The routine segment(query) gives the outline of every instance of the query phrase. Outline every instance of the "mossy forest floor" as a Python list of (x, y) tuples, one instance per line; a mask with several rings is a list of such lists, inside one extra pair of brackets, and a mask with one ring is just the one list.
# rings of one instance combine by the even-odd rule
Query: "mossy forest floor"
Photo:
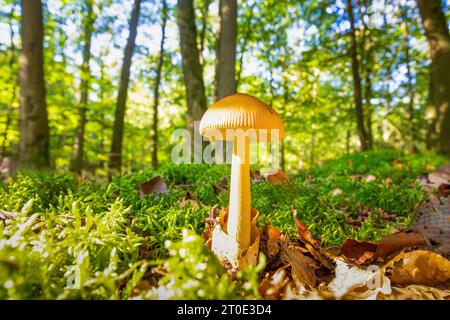
[[(0, 258), (0, 299), (93, 299), (166, 298), (205, 299), (224, 298), (260, 298), (258, 291), (258, 273), (263, 266), (239, 274), (237, 279), (232, 280), (205, 247), (201, 236), (210, 210), (213, 206), (228, 207), (228, 167), (223, 165), (180, 165), (166, 164), (156, 171), (150, 170), (113, 178), (111, 182), (91, 179), (77, 180), (70, 174), (18, 173), (6, 184), (0, 186)], [(416, 208), (429, 197), (429, 192), (424, 190), (417, 179), (420, 174), (432, 171), (449, 161), (435, 155), (407, 154), (392, 150), (383, 150), (349, 155), (326, 162), (310, 171), (290, 175), (290, 179), (277, 185), (264, 181), (252, 183), (252, 206), (260, 211), (260, 227), (268, 221), (292, 238), (298, 235), (291, 213), (292, 206), (297, 210), (298, 216), (324, 248), (340, 246), (347, 238), (375, 241), (398, 230), (407, 230), (414, 221)], [(141, 183), (159, 175), (168, 185), (168, 194), (151, 194), (141, 197), (139, 193)]]

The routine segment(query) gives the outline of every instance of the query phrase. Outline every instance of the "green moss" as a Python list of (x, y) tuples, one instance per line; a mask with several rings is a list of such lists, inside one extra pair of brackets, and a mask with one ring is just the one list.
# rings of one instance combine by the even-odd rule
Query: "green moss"
[[(213, 298), (218, 297), (237, 298), (252, 292), (255, 297), (254, 282), (242, 279), (233, 285), (218, 266), (214, 258), (206, 253), (198, 237), (190, 244), (182, 235), (185, 228), (199, 235), (203, 231), (210, 207), (215, 206), (223, 207), (228, 205), (228, 191), (215, 194), (214, 185), (229, 188), (223, 178), (229, 176), (229, 167), (221, 165), (175, 165), (165, 164), (158, 171), (148, 170), (113, 178), (112, 182), (87, 180), (78, 182), (69, 174), (58, 174), (23, 172), (16, 175), (9, 184), (0, 186), (0, 209), (18, 213), (18, 219), (0, 222), (0, 299), (79, 298), (130, 298), (134, 288), (145, 275), (149, 267), (165, 263), (169, 271), (168, 279), (178, 272), (176, 266), (183, 265), (183, 276), (175, 286), (183, 287), (183, 283), (193, 281), (189, 263), (182, 259), (181, 248), (191, 248), (188, 254), (199, 263), (209, 265), (197, 284), (221, 282), (221, 289), (209, 291), (200, 296), (193, 292), (183, 290), (174, 298)], [(261, 212), (260, 225), (268, 221), (295, 238), (296, 232), (291, 213), (291, 205), (297, 210), (298, 216), (324, 246), (338, 246), (348, 237), (363, 240), (377, 240), (391, 231), (393, 227), (409, 227), (413, 221), (412, 211), (428, 196), (415, 179), (418, 174), (432, 170), (445, 162), (444, 158), (424, 154), (411, 155), (393, 150), (382, 150), (350, 155), (326, 162), (323, 166), (315, 168), (307, 175), (305, 171), (292, 175), (290, 181), (281, 185), (272, 185), (266, 182), (252, 183), (252, 205)], [(169, 187), (169, 194), (139, 198), (139, 184), (159, 174), (165, 179)], [(187, 192), (198, 201), (199, 208), (180, 204)], [(362, 213), (368, 216), (359, 228), (350, 227), (347, 219), (357, 219)], [(390, 222), (382, 219), (381, 214), (398, 215), (397, 222)], [(150, 298), (156, 295), (143, 292), (143, 296)], [(165, 245), (168, 240), (173, 244), (168, 249)], [(246, 279), (254, 278), (250, 272)], [(250, 284), (252, 288), (244, 290)]]

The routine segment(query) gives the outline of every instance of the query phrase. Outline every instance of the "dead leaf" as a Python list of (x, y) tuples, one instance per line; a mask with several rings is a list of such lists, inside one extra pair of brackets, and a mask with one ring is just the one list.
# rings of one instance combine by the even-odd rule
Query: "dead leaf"
[(267, 273), (264, 278), (261, 282), (259, 286), (259, 291), (262, 296), (266, 299), (279, 299), (281, 296), (282, 290), (286, 285), (290, 281), (286, 271), (286, 266), (282, 266), (276, 271), (273, 274)]
[(293, 278), (295, 284), (298, 289), (302, 288), (306, 285), (310, 287), (316, 287), (317, 279), (313, 270), (310, 265), (311, 263), (306, 256), (299, 252), (290, 248), (285, 244), (281, 243), (281, 260), (286, 263), (288, 263), (291, 267), (292, 278)]
[(424, 237), (445, 248), (450, 248), (450, 198), (432, 196), (426, 203), (422, 204), (418, 211), (418, 215), (414, 223), (411, 228), (414, 231), (423, 235)]
[(140, 195), (141, 199), (150, 194), (167, 194), (169, 193), (168, 188), (166, 182), (159, 176), (157, 176), (147, 181), (140, 184)]
[(417, 246), (423, 246), (427, 245), (427, 241), (422, 235), (415, 233), (407, 233), (401, 232), (396, 234), (385, 237), (378, 242), (378, 246), (375, 253), (375, 258), (379, 257), (383, 258), (390, 254), (394, 252), (403, 250), (405, 248)]
[(263, 180), (263, 176), (261, 175), (260, 171), (256, 170), (255, 171), (251, 170), (250, 172), (251, 180), (255, 182), (259, 182)]
[(377, 244), (371, 242), (363, 241), (359, 241), (352, 239), (347, 239), (343, 244), (340, 250), (340, 254), (350, 261), (356, 264), (361, 265), (365, 263), (373, 261), (374, 255), (377, 248)]
[(402, 285), (414, 284), (423, 285), (435, 285), (450, 280), (450, 261), (438, 254), (430, 251), (420, 250), (409, 252), (401, 253), (387, 263), (383, 268), (384, 272), (391, 280), (393, 284)]
[(446, 196), (450, 195), (450, 184), (445, 183), (443, 183), (438, 186), (439, 194), (443, 197), (448, 197)]
[(275, 227), (270, 227), (267, 232), (270, 239), (270, 240), (274, 241), (278, 241), (280, 239), (281, 233), (279, 228)]
[(317, 249), (308, 243), (306, 243), (305, 246), (308, 250), (313, 256), (320, 264), (322, 266), (329, 270), (333, 270), (335, 268), (334, 267), (331, 262), (331, 259), (323, 252), (321, 248)]
[(267, 175), (267, 180), (272, 184), (279, 184), (283, 183), (283, 181), (289, 180), (289, 176), (285, 173), (282, 171), (278, 169), (272, 169)]
[(308, 243), (309, 243), (313, 246), (318, 246), (318, 242), (314, 239), (311, 233), (308, 229), (297, 217), (297, 212), (292, 205), (291, 210), (291, 212), (297, 229), (299, 236)]
[(406, 287), (392, 287), (392, 293), (388, 295), (380, 295), (380, 300), (450, 300), (450, 290), (443, 290), (436, 288), (427, 286), (417, 285), (410, 285)]
[(430, 173), (426, 173), (419, 176), (418, 178), (421, 184), (424, 188), (425, 189), (429, 191), (437, 190), (442, 184), (450, 184), (450, 164), (448, 164), (442, 167), (441, 167), (435, 171)]

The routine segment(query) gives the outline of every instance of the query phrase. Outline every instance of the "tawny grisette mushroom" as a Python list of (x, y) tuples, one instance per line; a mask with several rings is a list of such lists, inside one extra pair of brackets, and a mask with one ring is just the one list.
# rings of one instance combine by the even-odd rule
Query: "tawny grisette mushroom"
[[(252, 229), (251, 222), (252, 216), (250, 188), (250, 174), (249, 143), (255, 141), (272, 142), (284, 139), (284, 128), (282, 120), (272, 108), (260, 100), (248, 94), (237, 93), (219, 100), (207, 109), (200, 123), (200, 134), (212, 140), (233, 140), (233, 145), (228, 220), (224, 231), (218, 223), (212, 233), (211, 249), (221, 260), (225, 260), (235, 269), (241, 270), (250, 264), (254, 264), (256, 260), (259, 241), (258, 236), (258, 244), (253, 244), (251, 235)], [(256, 253), (249, 257), (248, 250), (251, 245)]]

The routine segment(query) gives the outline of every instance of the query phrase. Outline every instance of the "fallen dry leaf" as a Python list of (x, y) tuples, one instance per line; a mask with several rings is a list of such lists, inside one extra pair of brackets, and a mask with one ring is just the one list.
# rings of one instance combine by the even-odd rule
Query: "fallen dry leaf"
[(421, 174), (418, 178), (420, 183), (425, 190), (430, 191), (438, 190), (440, 186), (444, 185), (444, 187), (440, 187), (445, 189), (445, 185), (450, 184), (450, 163), (440, 168), (433, 172)]
[(399, 233), (385, 237), (377, 243), (363, 241), (359, 241), (352, 239), (347, 239), (341, 247), (340, 254), (348, 260), (358, 265), (366, 264), (376, 260), (378, 258), (385, 258), (390, 254), (404, 249), (410, 247), (421, 246), (428, 245), (426, 240), (421, 234), (399, 232)]
[(286, 244), (282, 243), (281, 248), (281, 260), (291, 266), (291, 273), (295, 284), (298, 289), (302, 288), (306, 285), (310, 287), (315, 287), (317, 280), (313, 268), (311, 268), (311, 259), (307, 257), (298, 251), (292, 249)]
[(260, 171), (256, 170), (256, 171), (251, 170), (250, 172), (251, 180), (255, 182), (259, 182), (263, 180), (263, 176), (261, 175)]
[(275, 227), (270, 227), (267, 232), (270, 239), (270, 240), (274, 241), (278, 241), (280, 239), (281, 233), (279, 228)]
[(383, 258), (394, 252), (403, 250), (405, 248), (417, 246), (423, 246), (427, 245), (427, 241), (422, 235), (415, 233), (407, 233), (401, 232), (396, 234), (385, 237), (378, 242), (377, 248), (375, 252), (375, 256), (376, 258), (380, 257)]
[(418, 284), (419, 285), (435, 285), (450, 280), (450, 261), (438, 254), (430, 251), (420, 250), (409, 252), (401, 253), (388, 262), (383, 268), (384, 272), (391, 280), (393, 284), (400, 285)]
[(377, 248), (377, 244), (371, 242), (363, 241), (359, 241), (352, 239), (347, 239), (341, 247), (340, 251), (340, 255), (344, 256), (348, 260), (356, 264), (361, 265), (367, 262), (371, 262), (374, 258), (374, 254)]
[(318, 242), (314, 238), (311, 233), (308, 229), (297, 217), (297, 212), (292, 205), (291, 210), (291, 211), (297, 230), (299, 235), (305, 242), (309, 243), (314, 246), (318, 246)]
[(432, 196), (426, 203), (422, 204), (418, 211), (419, 211), (417, 218), (411, 228), (412, 230), (421, 234), (428, 239), (445, 248), (450, 248), (450, 198)]
[(168, 188), (166, 182), (159, 176), (157, 176), (147, 181), (140, 184), (140, 197), (143, 198), (148, 195), (151, 194), (167, 194), (169, 193)]
[(393, 286), (391, 295), (384, 295), (382, 294), (378, 297), (383, 300), (450, 300), (450, 290), (442, 290), (437, 288), (419, 285), (410, 285), (406, 287), (399, 287)]
[(267, 180), (272, 184), (279, 184), (283, 183), (283, 181), (289, 180), (289, 176), (285, 173), (282, 171), (278, 169), (272, 169), (267, 175)]
[(286, 271), (287, 266), (283, 266), (276, 270), (273, 274), (267, 273), (264, 278), (261, 282), (259, 286), (259, 291), (262, 296), (266, 299), (281, 299), (282, 290), (286, 285), (290, 281)]

